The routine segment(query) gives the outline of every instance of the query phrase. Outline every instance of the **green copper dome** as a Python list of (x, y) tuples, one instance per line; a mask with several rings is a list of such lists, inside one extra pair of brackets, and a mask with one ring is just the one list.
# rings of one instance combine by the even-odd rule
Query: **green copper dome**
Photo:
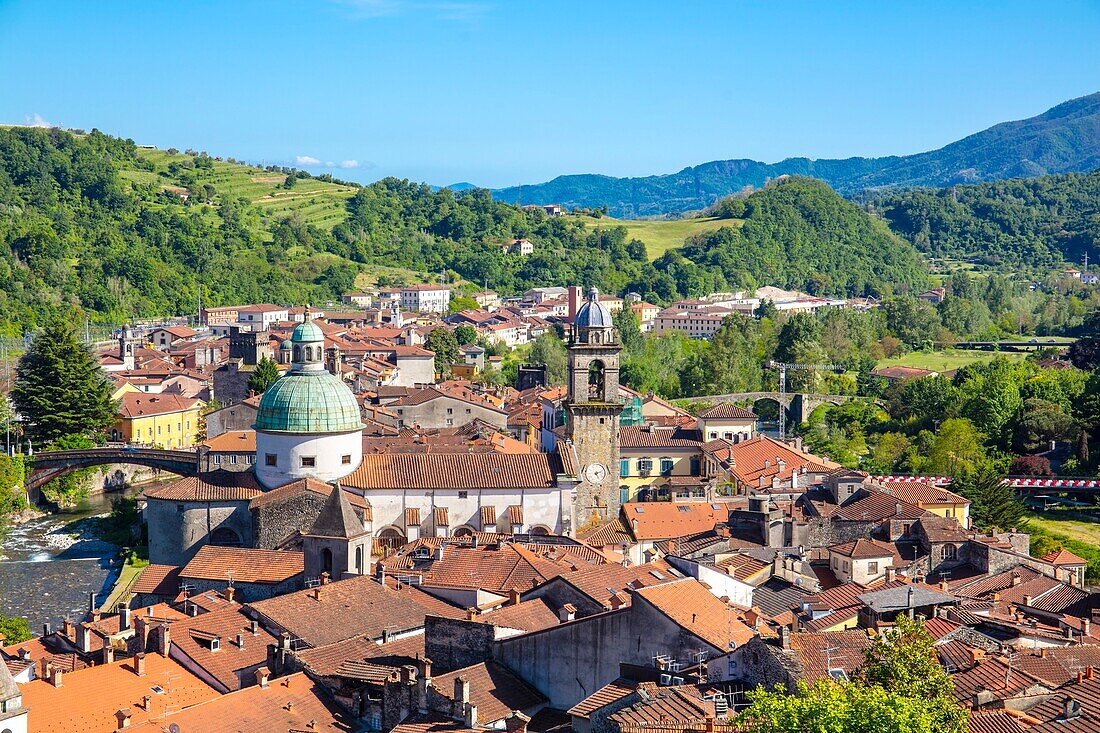
[(339, 433), (359, 430), (363, 427), (357, 402), (349, 387), (339, 378), (326, 371), (292, 371), (276, 381), (262, 394), (254, 427), (258, 431), (293, 433)]
[(298, 325), (292, 333), (291, 341), (296, 342), (311, 342), (324, 341), (324, 335), (320, 328), (311, 321), (307, 319), (306, 321)]

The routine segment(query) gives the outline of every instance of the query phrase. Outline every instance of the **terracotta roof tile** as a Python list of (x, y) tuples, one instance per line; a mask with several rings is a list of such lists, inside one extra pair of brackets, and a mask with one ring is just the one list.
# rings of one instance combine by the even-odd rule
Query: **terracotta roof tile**
[(540, 453), (528, 454), (502, 454), (493, 452), (445, 454), (436, 453), (370, 454), (364, 455), (362, 464), (341, 482), (346, 486), (367, 491), (374, 489), (421, 489), (444, 488), (469, 489), (498, 488), (531, 488), (555, 486), (557, 469), (553, 455)]
[(141, 733), (161, 733), (174, 724), (185, 733), (224, 733), (228, 731), (289, 731), (293, 733), (343, 733), (358, 729), (355, 721), (343, 713), (328, 693), (301, 672), (270, 681), (266, 688), (254, 685), (168, 716), (162, 720), (152, 721), (133, 729)]
[(512, 711), (531, 711), (547, 702), (545, 697), (502, 665), (489, 661), (433, 677), (432, 686), (443, 696), (453, 700), (455, 679), (462, 678), (469, 682), (470, 702), (477, 707), (478, 719), (487, 725), (506, 718)]
[(637, 683), (628, 679), (620, 677), (585, 698), (568, 710), (569, 715), (587, 719), (593, 712), (619, 701), (626, 697), (635, 691)]
[(849, 675), (864, 662), (863, 651), (870, 647), (873, 641), (864, 629), (852, 629), (848, 630), (822, 633), (796, 632), (790, 635), (791, 648), (797, 652), (804, 668), (806, 681), (811, 684), (817, 680), (829, 677), (829, 669), (842, 669)]
[[(175, 661), (157, 654), (146, 654), (145, 659), (145, 676), (136, 675), (133, 659), (82, 669), (63, 675), (62, 687), (54, 687), (47, 680), (37, 679), (21, 686), (24, 705), (30, 709), (28, 720), (30, 729), (38, 733), (73, 733), (77, 731), (92, 733), (108, 733), (117, 730), (116, 710), (129, 709), (131, 728), (152, 719), (158, 719), (168, 710), (180, 710), (218, 697), (219, 693)], [(144, 710), (143, 699), (147, 694), (150, 698), (149, 710)], [(154, 690), (155, 685), (166, 691), (162, 694)]]
[[(276, 638), (261, 627), (253, 633), (249, 619), (242, 613), (240, 605), (227, 608), (178, 621), (171, 626), (171, 639), (173, 643), (173, 655), (182, 654), (216, 680), (223, 687), (222, 692), (232, 691), (255, 683), (253, 669), (266, 663), (268, 645), (277, 642)], [(210, 638), (219, 639), (218, 650), (212, 650)], [(240, 633), (243, 643), (239, 645), (237, 640)]]
[(482, 506), (480, 509), (480, 519), (482, 527), (495, 526), (497, 522), (495, 506)]
[(649, 425), (640, 426), (622, 426), (619, 431), (620, 447), (625, 448), (675, 447), (698, 448), (702, 443), (702, 433), (696, 429), (689, 429), (678, 426), (672, 427)]
[(256, 449), (256, 434), (254, 430), (231, 430), (206, 440), (201, 444), (216, 452), (254, 453)]
[[(788, 482), (793, 474), (803, 468), (807, 471), (823, 472), (841, 468), (840, 464), (818, 456), (796, 449), (784, 442), (765, 436), (760, 436), (733, 445), (729, 449), (733, 472), (739, 480), (748, 485), (758, 486), (761, 478), (769, 482), (774, 478)], [(782, 459), (785, 463), (783, 467), (779, 466), (777, 459)]]
[(748, 642), (754, 635), (753, 630), (731, 616), (729, 606), (716, 597), (695, 578), (683, 578), (672, 582), (644, 588), (634, 591), (637, 596), (648, 602), (686, 631), (724, 651), (730, 648), (730, 641), (740, 646)]
[(414, 634), (381, 645), (368, 635), (362, 635), (320, 647), (301, 650), (295, 653), (298, 658), (312, 673), (322, 676), (338, 676), (348, 662), (369, 663), (379, 668), (396, 669), (406, 665), (414, 664), (424, 656), (424, 634)]
[(882, 487), (887, 492), (910, 504), (921, 506), (925, 504), (970, 504), (970, 501), (959, 495), (925, 481), (888, 481), (882, 483)]
[(1042, 560), (1056, 566), (1066, 566), (1087, 565), (1086, 560), (1063, 548), (1042, 556)]
[(304, 572), (303, 553), (261, 549), (204, 545), (180, 573), (181, 580), (194, 579), (226, 581), (231, 577), (233, 582), (271, 584), (281, 583)]
[(634, 538), (639, 541), (680, 537), (712, 529), (718, 523), (725, 523), (729, 517), (729, 505), (722, 503), (692, 502), (631, 502), (623, 505), (621, 515), (625, 520)]
[(494, 624), (498, 626), (516, 629), (526, 632), (532, 632), (555, 626), (561, 622), (556, 609), (552, 608), (548, 600), (540, 598), (513, 604), (505, 605), (495, 610), (476, 616), (475, 621)]
[(510, 505), (507, 507), (509, 522), (510, 525), (522, 525), (524, 522), (524, 518), (523, 507), (519, 505)]
[(757, 415), (752, 410), (729, 403), (723, 403), (697, 413), (697, 416), (704, 419), (756, 419)]
[(201, 404), (199, 400), (187, 398), (173, 393), (148, 394), (143, 392), (127, 392), (121, 396), (117, 412), (121, 417), (129, 419), (187, 411), (194, 409)]
[(186, 477), (169, 484), (148, 489), (143, 494), (144, 498), (171, 501), (249, 501), (262, 493), (252, 472), (215, 471), (199, 477)]
[[(250, 501), (250, 509), (255, 509), (283, 501), (298, 496), (307, 491), (326, 497), (331, 494), (333, 485), (313, 478), (303, 478), (286, 484), (266, 492)], [(371, 517), (371, 507), (364, 497), (355, 492), (345, 490), (345, 495), (351, 505), (359, 509), (365, 510), (365, 519), (369, 521)]]
[(405, 508), (405, 526), (418, 526), (421, 524), (419, 508)]
[(435, 507), (433, 520), (436, 527), (446, 527), (450, 526), (447, 507)]
[(179, 593), (179, 575), (182, 568), (178, 566), (151, 564), (143, 568), (131, 589), (134, 594), (141, 593), (174, 597)]
[(830, 546), (828, 550), (844, 556), (856, 559), (881, 558), (893, 558), (895, 554), (895, 546), (876, 541), (861, 538), (854, 541)]
[(394, 633), (419, 629), (423, 626), (425, 615), (430, 612), (420, 600), (423, 593), (406, 585), (400, 590), (382, 586), (370, 576), (358, 576), (322, 586), (280, 596), (250, 604), (251, 608), (275, 625), (310, 646), (321, 646), (364, 634), (379, 639), (386, 628)]

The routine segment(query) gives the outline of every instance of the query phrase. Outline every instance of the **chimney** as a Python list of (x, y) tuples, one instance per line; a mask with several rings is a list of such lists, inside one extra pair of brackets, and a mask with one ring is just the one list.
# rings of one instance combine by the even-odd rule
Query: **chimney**
[(779, 628), (780, 636), (780, 640), (781, 648), (785, 650), (790, 650), (790, 630), (785, 625)]
[(895, 568), (892, 566), (888, 566), (884, 569), (886, 574), (885, 578), (887, 582), (892, 582), (895, 580), (896, 572)]
[(977, 648), (970, 648), (970, 662), (972, 666), (978, 664), (984, 657), (984, 650)]
[(617, 592), (610, 597), (609, 602), (612, 610), (616, 610), (626, 605), (626, 603), (621, 593)]
[(1082, 636), (1089, 636), (1090, 632), (1091, 622), (1089, 618), (1082, 618)]
[(1022, 582), (1021, 577), (1018, 573), (1013, 573), (1011, 582), (1013, 587), (1018, 586)]
[(38, 678), (41, 679), (48, 680), (52, 669), (52, 664), (48, 658), (43, 657), (38, 663)]
[(131, 610), (127, 601), (124, 601), (119, 604), (119, 620), (120, 630), (124, 631), (131, 628)]
[(477, 609), (473, 607), (466, 608), (466, 620), (471, 621), (475, 620), (477, 616)]
[(150, 710), (152, 698), (150, 695), (144, 695), (143, 697), (142, 708), (147, 712)]
[(402, 684), (414, 684), (416, 681), (417, 671), (415, 666), (411, 665), (405, 665), (400, 668)]
[(419, 660), (419, 671), (420, 677), (429, 683), (431, 679), (432, 663), (430, 659), (425, 656)]
[(675, 538), (670, 538), (667, 542), (667, 555), (675, 555), (677, 551), (677, 542)]
[(234, 601), (235, 592), (235, 588), (233, 586), (229, 586), (224, 590), (223, 594), (227, 601), (232, 602)]
[(135, 674), (140, 677), (146, 675), (146, 656), (144, 652), (135, 653), (133, 660)]
[(1025, 595), (1023, 598), (1023, 605), (1030, 607), (1033, 601), (1033, 597), (1030, 595)]
[(92, 620), (98, 620), (93, 617), (98, 614), (98, 612), (95, 600), (96, 598), (96, 593), (92, 591), (88, 593), (88, 615), (94, 619)]
[[(73, 623), (70, 619), (66, 618), (63, 622), (62, 632), (64, 636), (71, 639), (75, 636)], [(44, 632), (48, 628), (48, 624), (44, 626)]]
[(321, 585), (326, 585), (329, 583), (330, 577), (329, 573), (327, 571), (321, 573), (320, 580)]
[(238, 633), (236, 636), (236, 643), (239, 649), (244, 649), (244, 645), (245, 633)]
[(52, 667), (50, 669), (49, 681), (52, 686), (56, 688), (59, 688), (63, 686), (63, 672), (60, 668)]
[(559, 610), (559, 619), (562, 623), (575, 620), (576, 608), (572, 603), (565, 603)]
[(42, 629), (42, 637), (48, 637), (51, 632), (51, 628), (49, 622), (43, 624)]
[(114, 650), (110, 643), (106, 643), (103, 648), (103, 664), (110, 664), (114, 662)]
[[(1072, 698), (1067, 697), (1063, 703), (1063, 712), (1061, 718), (1064, 721), (1075, 719), (1080, 716), (1080, 705), (1078, 701)], [(1082, 673), (1078, 672), (1078, 682)]]
[(251, 632), (253, 636), (259, 636), (259, 625), (257, 620), (253, 619), (250, 622)]
[(469, 703), (470, 689), (470, 685), (468, 679), (462, 676), (455, 678), (453, 685), (453, 692), (454, 700), (458, 712), (464, 712), (465, 705)]
[(116, 711), (115, 715), (117, 722), (117, 730), (121, 730), (129, 727), (130, 723), (131, 715), (129, 708)]
[(1094, 666), (1087, 666), (1084, 671), (1084, 677), (1087, 681), (1093, 679), (1094, 671)]
[(515, 710), (505, 718), (505, 730), (509, 733), (526, 733), (530, 718), (521, 712)]
[(478, 725), (477, 705), (467, 704), (465, 707), (464, 723), (465, 727), (472, 729)]
[(521, 600), (521, 595), (519, 590), (513, 587), (509, 592), (509, 605), (518, 605)]
[(77, 645), (81, 652), (86, 654), (91, 652), (90, 638), (90, 634), (85, 622), (82, 622), (76, 626), (76, 639)]
[(269, 683), (270, 673), (269, 667), (261, 666), (255, 672), (257, 685), (262, 688), (267, 688)]

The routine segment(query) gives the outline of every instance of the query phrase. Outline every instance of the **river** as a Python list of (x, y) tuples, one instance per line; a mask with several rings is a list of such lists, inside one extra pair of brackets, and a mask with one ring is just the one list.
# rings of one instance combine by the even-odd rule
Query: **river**
[(67, 617), (78, 621), (88, 609), (88, 593), (97, 593), (97, 605), (104, 602), (119, 574), (119, 547), (96, 537), (96, 521), (91, 518), (109, 513), (114, 498), (146, 488), (142, 487), (124, 491), (94, 495), (76, 507), (54, 514), (45, 515), (12, 527), (0, 543), (0, 613), (10, 616), (22, 616), (29, 620), (32, 633), (41, 633), (42, 625), (48, 622), (54, 629)]

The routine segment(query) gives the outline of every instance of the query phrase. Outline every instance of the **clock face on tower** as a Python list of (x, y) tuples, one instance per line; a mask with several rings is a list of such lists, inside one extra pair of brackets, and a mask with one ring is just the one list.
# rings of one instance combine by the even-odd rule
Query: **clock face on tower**
[(599, 463), (594, 463), (587, 466), (584, 471), (584, 475), (588, 482), (594, 484), (601, 484), (607, 475), (607, 471), (606, 467)]

